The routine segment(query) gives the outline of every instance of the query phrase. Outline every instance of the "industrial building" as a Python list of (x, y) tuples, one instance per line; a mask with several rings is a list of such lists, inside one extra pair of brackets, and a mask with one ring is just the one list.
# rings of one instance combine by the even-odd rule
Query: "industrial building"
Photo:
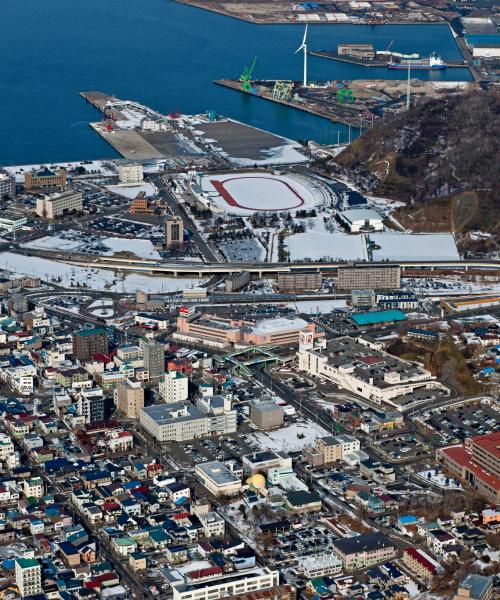
[(337, 52), (339, 56), (350, 56), (361, 59), (374, 59), (376, 55), (375, 50), (373, 44), (338, 44), (337, 48)]
[(56, 193), (42, 198), (38, 198), (36, 204), (36, 214), (40, 217), (49, 219), (53, 219), (71, 213), (83, 211), (83, 198), (81, 192), (69, 190), (61, 193)]
[(383, 310), (381, 311), (374, 311), (355, 313), (351, 315), (351, 320), (359, 327), (368, 327), (390, 325), (399, 322), (407, 321), (406, 315), (401, 310)]
[(372, 209), (366, 209), (353, 209), (342, 211), (337, 213), (337, 217), (346, 228), (352, 233), (356, 233), (364, 231), (382, 231), (384, 228), (382, 216), (379, 213)]
[(395, 290), (401, 288), (401, 269), (399, 265), (386, 264), (388, 265), (377, 265), (365, 266), (359, 265), (343, 266), (339, 266), (338, 270), (337, 291), (349, 291), (362, 289), (385, 290)]
[(53, 171), (45, 167), (44, 167), (39, 170), (25, 173), (24, 185), (27, 192), (28, 191), (51, 188), (53, 189), (58, 188), (62, 190), (66, 187), (67, 181), (67, 172), (63, 169), (58, 169), (57, 171)]
[(383, 351), (380, 346), (362, 338), (341, 337), (329, 340), (322, 340), (313, 348), (306, 344), (299, 346), (299, 369), (317, 377), (325, 379), (375, 404), (387, 403), (402, 412), (413, 407), (420, 402), (425, 401), (425, 394), (415, 394), (418, 390), (441, 389), (448, 393), (447, 389), (439, 383), (432, 374), (417, 363), (402, 360)]
[(305, 270), (290, 271), (291, 272), (278, 274), (277, 286), (280, 292), (285, 293), (299, 293), (318, 290), (322, 287), (323, 279), (321, 273), (314, 270), (309, 271)]

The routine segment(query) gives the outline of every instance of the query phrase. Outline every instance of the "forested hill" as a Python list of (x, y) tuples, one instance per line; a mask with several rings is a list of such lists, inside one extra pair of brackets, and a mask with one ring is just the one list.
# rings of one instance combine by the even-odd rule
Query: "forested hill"
[(428, 101), (372, 129), (349, 146), (336, 160), (341, 166), (354, 172), (359, 183), (372, 194), (401, 200), (407, 203), (407, 209), (400, 210), (402, 219), (411, 216), (415, 230), (432, 229), (462, 232), (478, 230), (500, 233), (500, 154), (499, 150), (500, 130), (500, 93), (478, 91), (462, 95), (446, 96)]

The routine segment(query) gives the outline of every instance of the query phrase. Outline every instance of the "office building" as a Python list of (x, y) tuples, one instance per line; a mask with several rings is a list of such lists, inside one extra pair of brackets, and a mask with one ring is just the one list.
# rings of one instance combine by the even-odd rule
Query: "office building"
[(160, 382), (159, 387), (159, 396), (167, 403), (173, 403), (182, 402), (188, 399), (188, 385), (189, 381), (187, 376), (175, 369), (164, 374), (163, 378)]
[(290, 273), (278, 273), (277, 286), (280, 292), (285, 293), (299, 293), (318, 290), (321, 288), (323, 280), (321, 273), (315, 270), (301, 270), (293, 271), (293, 269)]
[(347, 435), (340, 435), (336, 436), (326, 436), (318, 439), (315, 444), (315, 449), (321, 453), (323, 465), (333, 463), (339, 460), (347, 462), (350, 455), (360, 450), (360, 441), (353, 436)]
[(119, 172), (119, 179), (120, 183), (129, 184), (135, 183), (139, 183), (143, 181), (143, 169), (142, 165), (138, 164), (130, 164), (128, 165), (120, 165), (118, 170)]
[(58, 169), (57, 171), (53, 171), (45, 167), (44, 167), (39, 170), (25, 173), (25, 177), (24, 184), (26, 191), (39, 190), (39, 189), (60, 188), (61, 190), (65, 188), (67, 183), (67, 172), (63, 169)]
[(15, 179), (8, 173), (0, 168), (0, 201), (6, 198), (13, 199), (16, 194), (16, 190)]
[(133, 214), (144, 214), (149, 215), (154, 214), (154, 208), (150, 204), (148, 199), (145, 195), (144, 192), (140, 192), (135, 199), (131, 202), (130, 213)]
[(392, 292), (379, 292), (376, 296), (376, 302), (380, 308), (386, 310), (390, 309), (413, 310), (418, 308), (418, 299), (413, 292), (394, 291)]
[(36, 214), (40, 217), (52, 220), (68, 214), (83, 211), (83, 197), (81, 192), (70, 190), (67, 191), (53, 194), (37, 199), (36, 208)]
[(292, 458), (284, 453), (275, 452), (264, 450), (265, 451), (255, 452), (242, 456), (242, 466), (245, 474), (252, 475), (259, 473), (266, 473), (272, 469), (292, 469)]
[(379, 265), (365, 266), (361, 265), (339, 266), (338, 268), (337, 291), (349, 291), (363, 289), (386, 290), (392, 290), (399, 289), (401, 284), (401, 269), (399, 265)]
[(114, 392), (115, 403), (117, 408), (125, 417), (133, 419), (139, 419), (141, 410), (144, 406), (144, 389), (140, 381), (132, 378), (128, 378), (118, 382)]
[(238, 271), (240, 272), (232, 273), (225, 281), (225, 291), (230, 293), (237, 292), (244, 288), (250, 281), (251, 277), (250, 272), (246, 271)]
[(164, 344), (153, 341), (148, 341), (143, 343), (143, 355), (144, 369), (148, 371), (150, 381), (157, 381), (165, 374), (165, 353)]
[(284, 418), (284, 410), (272, 400), (266, 400), (262, 401), (253, 401), (250, 405), (250, 420), (255, 426), (262, 430), (269, 430), (279, 428), (283, 426)]
[(32, 558), (26, 558), (16, 557), (15, 562), (15, 578), (17, 587), (22, 598), (30, 596), (34, 596), (42, 593), (41, 567), (37, 560)]
[(495, 504), (500, 504), (500, 431), (493, 433), (466, 439), (465, 443), (439, 449), (437, 453), (437, 459), (443, 466), (444, 470), (468, 484), (487, 500)]
[(184, 245), (184, 231), (183, 220), (179, 217), (174, 216), (166, 218), (164, 222), (165, 232), (165, 245), (168, 250), (173, 250), (182, 249)]
[(90, 360), (93, 355), (98, 354), (107, 354), (109, 349), (108, 342), (108, 337), (106, 329), (102, 327), (98, 327), (96, 328), (82, 330), (73, 334), (73, 356), (77, 359), (82, 362)]

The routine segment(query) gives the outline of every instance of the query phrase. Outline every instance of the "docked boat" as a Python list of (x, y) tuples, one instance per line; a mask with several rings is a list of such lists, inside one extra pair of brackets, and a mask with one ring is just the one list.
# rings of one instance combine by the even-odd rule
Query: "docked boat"
[(390, 60), (387, 65), (389, 69), (394, 69), (405, 70), (409, 68), (412, 70), (416, 69), (419, 70), (441, 70), (447, 67), (446, 63), (439, 57), (432, 53), (427, 59), (402, 59), (398, 62)]

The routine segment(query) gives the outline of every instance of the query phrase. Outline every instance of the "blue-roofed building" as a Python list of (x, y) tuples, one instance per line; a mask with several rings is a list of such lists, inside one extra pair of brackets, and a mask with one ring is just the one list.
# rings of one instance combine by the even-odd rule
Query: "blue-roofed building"
[(493, 576), (485, 576), (477, 574), (469, 574), (460, 584), (456, 594), (453, 600), (489, 600), (493, 594)]
[(406, 314), (399, 310), (388, 310), (384, 311), (374, 311), (351, 314), (351, 318), (358, 327), (392, 324), (397, 322), (401, 322), (407, 320)]

